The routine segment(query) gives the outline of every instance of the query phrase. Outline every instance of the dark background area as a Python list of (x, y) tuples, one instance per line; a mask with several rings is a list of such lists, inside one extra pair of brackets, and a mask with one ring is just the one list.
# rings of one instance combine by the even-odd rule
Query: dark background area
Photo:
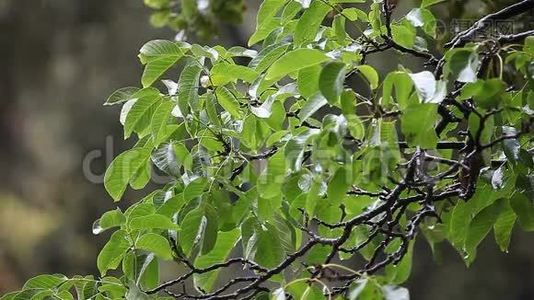
[[(101, 106), (107, 96), (120, 87), (138, 85), (142, 69), (136, 58), (139, 48), (148, 40), (158, 38), (173, 39), (174, 33), (169, 29), (153, 29), (148, 22), (150, 11), (142, 5), (142, 1), (119, 0), (0, 0), (0, 294), (20, 287), (27, 278), (41, 273), (96, 274), (96, 255), (108, 236), (92, 236), (91, 223), (104, 212), (116, 206), (100, 184), (83, 167), (84, 158), (95, 157), (90, 164), (92, 174), (101, 175), (114, 156), (130, 142), (123, 141), (118, 117), (119, 109)], [(518, 232), (513, 235), (510, 254), (500, 253), (490, 236), (482, 245), (475, 264), (467, 269), (458, 254), (445, 245), (441, 262), (434, 261), (429, 248), (422, 239), (418, 243), (414, 260), (414, 271), (408, 285), (413, 299), (534, 299), (534, 235)], [(451, 1), (441, 12), (443, 18), (477, 15), (506, 4), (499, 1)], [(259, 1), (247, 1), (248, 8), (243, 26), (223, 28), (217, 42), (225, 45), (242, 44), (253, 30), (254, 16)], [(376, 55), (370, 63), (384, 69), (395, 68), (401, 58), (386, 53), (381, 57)], [(413, 5), (408, 1), (403, 1), (398, 13)], [(409, 66), (413, 62), (402, 58), (402, 63)]]

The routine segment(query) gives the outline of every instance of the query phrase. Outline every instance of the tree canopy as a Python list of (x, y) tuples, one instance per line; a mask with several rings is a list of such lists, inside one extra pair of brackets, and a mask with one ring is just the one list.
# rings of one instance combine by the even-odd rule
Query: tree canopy
[[(509, 34), (494, 25), (506, 19), (521, 25), (521, 15), (534, 7), (534, 0), (519, 1), (483, 17), (442, 43), (436, 40), (437, 20), (432, 11), (442, 0), (426, 0), (403, 16), (394, 19), (395, 1), (333, 0), (264, 0), (258, 12), (256, 29), (246, 47), (211, 47), (179, 41), (151, 40), (140, 49), (139, 58), (144, 70), (139, 87), (123, 87), (111, 95), (104, 105), (121, 105), (120, 120), (124, 127), (124, 138), (138, 141), (132, 148), (117, 156), (106, 171), (105, 187), (114, 202), (123, 200), (126, 189), (144, 189), (154, 177), (153, 169), (166, 174), (167, 180), (125, 209), (108, 211), (92, 226), (95, 234), (114, 231), (96, 259), (100, 276), (41, 275), (29, 280), (21, 290), (6, 295), (0, 299), (277, 299), (409, 299), (409, 292), (401, 286), (410, 276), (415, 239), (425, 239), (433, 251), (441, 243), (451, 243), (468, 266), (475, 260), (478, 245), (491, 233), (502, 252), (508, 250), (514, 225), (528, 231), (534, 230), (534, 43), (533, 30), (523, 29)], [(379, 70), (370, 64), (373, 55), (384, 52), (417, 59), (416, 67), (399, 66), (394, 70)], [(176, 277), (165, 282), (159, 276), (162, 263), (176, 268)], [(201, 14), (201, 5), (187, 7), (182, 0), (182, 14)], [(146, 1), (153, 8), (168, 9), (171, 1)], [(178, 80), (167, 79), (171, 68), (180, 69)]]

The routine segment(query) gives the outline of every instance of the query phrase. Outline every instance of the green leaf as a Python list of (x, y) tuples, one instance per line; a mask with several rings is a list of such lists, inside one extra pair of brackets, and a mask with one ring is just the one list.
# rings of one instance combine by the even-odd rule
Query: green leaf
[[(179, 238), (181, 247), (185, 254), (188, 256), (192, 253), (193, 247), (201, 242), (202, 235), (205, 228), (201, 228), (206, 226), (207, 220), (204, 216), (204, 211), (200, 208), (196, 208), (188, 213), (184, 218), (180, 225), (182, 230), (181, 230)], [(201, 224), (204, 223), (204, 225)]]
[(104, 184), (106, 189), (110, 195), (115, 201), (119, 201), (124, 193), (128, 184), (141, 168), (145, 166), (150, 155), (150, 150), (142, 148), (134, 148), (136, 149), (129, 150), (116, 157), (108, 168), (104, 178)]
[(249, 83), (253, 82), (259, 74), (254, 70), (245, 66), (238, 65), (234, 64), (224, 63), (217, 63), (211, 70), (211, 81), (214, 86), (220, 86), (225, 85), (231, 82), (235, 82), (238, 79)]
[(151, 124), (150, 126), (153, 139), (156, 146), (162, 143), (167, 136), (167, 124), (171, 115), (171, 112), (175, 104), (170, 101), (162, 101), (161, 103), (155, 111), (152, 117)]
[(420, 146), (426, 149), (434, 149), (438, 141), (438, 138), (435, 132), (434, 127), (438, 117), (437, 114), (437, 106), (433, 104), (416, 104), (408, 107), (403, 113), (401, 117), (401, 128), (402, 132), (405, 136), (407, 141), (410, 146)]
[(327, 188), (327, 192), (329, 201), (335, 203), (340, 202), (345, 196), (347, 191), (351, 184), (350, 177), (349, 179), (350, 174), (345, 167), (340, 167), (335, 173), (330, 181)]
[(461, 48), (448, 51), (445, 55), (446, 61), (444, 68), (444, 74), (447, 76), (451, 74), (457, 77), (457, 81), (466, 83), (471, 82), (475, 82), (477, 79), (477, 71), (480, 64), (478, 55), (475, 50), (468, 48)]
[(433, 14), (429, 10), (422, 8), (414, 8), (406, 15), (406, 19), (415, 27), (421, 27), (425, 33), (431, 37), (435, 38), (436, 34), (436, 26), (437, 22)]
[(225, 87), (219, 87), (216, 91), (216, 97), (219, 104), (233, 117), (237, 119), (238, 119), (242, 118), (242, 114), (239, 103), (235, 96)]
[(523, 194), (516, 192), (510, 200), (510, 203), (514, 211), (518, 217), (519, 223), (522, 229), (526, 231), (534, 231), (534, 206), (531, 200), (530, 200)]
[(163, 215), (157, 214), (152, 215), (144, 216), (134, 218), (129, 221), (129, 227), (131, 230), (146, 229), (158, 229), (175, 230), (179, 230), (179, 226), (176, 224), (169, 218)]
[(121, 210), (117, 208), (116, 210), (109, 211), (103, 214), (100, 219), (96, 220), (93, 225), (92, 232), (96, 235), (110, 228), (116, 227), (120, 226), (125, 223), (126, 218), (125, 217)]
[(368, 65), (361, 65), (356, 67), (356, 68), (363, 76), (366, 79), (370, 86), (373, 90), (377, 88), (379, 83), (379, 77), (377, 71), (372, 67)]
[(503, 252), (507, 252), (510, 242), (513, 228), (516, 222), (517, 216), (511, 206), (509, 201), (507, 200), (504, 207), (501, 212), (497, 220), (494, 225), (494, 230), (495, 240), (498, 245)]
[(136, 249), (141, 249), (153, 253), (157, 256), (163, 259), (168, 260), (172, 259), (172, 252), (171, 248), (167, 239), (162, 236), (158, 234), (152, 233), (148, 233), (143, 235), (136, 241), (135, 245)]
[(253, 243), (254, 251), (254, 260), (259, 264), (265, 267), (270, 268), (275, 266), (279, 264), (283, 259), (285, 255), (277, 229), (272, 225), (266, 222), (265, 226), (260, 226), (256, 227), (255, 233), (257, 240)]
[(272, 64), (286, 52), (289, 47), (289, 44), (274, 44), (265, 48), (261, 51), (259, 53), (255, 58), (250, 61), (249, 67), (255, 70), (256, 72), (261, 73), (268, 69)]
[(299, 93), (305, 98), (309, 98), (315, 94), (319, 91), (319, 83), (320, 77), (322, 70), (321, 66), (318, 64), (313, 66), (302, 69), (298, 72), (297, 80), (298, 88)]
[(347, 17), (350, 21), (354, 21), (359, 20), (366, 22), (368, 21), (368, 17), (366, 13), (363, 11), (359, 9), (355, 8), (347, 8), (342, 11), (343, 16)]
[[(236, 245), (240, 237), (240, 232), (238, 228), (231, 231), (219, 233), (216, 244), (210, 252), (204, 255), (197, 257), (194, 263), (195, 267), (200, 268), (205, 268), (215, 264), (224, 262), (230, 254), (232, 250)], [(205, 291), (211, 291), (216, 280), (220, 270), (215, 270), (213, 271), (194, 275), (194, 283)]]
[(298, 117), (301, 123), (305, 121), (310, 117), (322, 107), (328, 103), (328, 101), (321, 94), (317, 93), (305, 102), (304, 106), (303, 106), (298, 115)]
[(143, 87), (149, 87), (172, 66), (177, 63), (180, 58), (185, 54), (184, 50), (175, 42), (163, 40), (154, 40), (147, 43), (141, 48), (139, 56), (143, 64), (146, 64), (144, 72), (142, 76), (142, 80)]
[(414, 244), (413, 242), (409, 244), (408, 249), (405, 255), (400, 262), (396, 265), (390, 265), (386, 266), (386, 276), (389, 283), (397, 285), (401, 284), (407, 281), (411, 273), (413, 256), (413, 250)]
[(161, 102), (161, 98), (157, 90), (151, 90), (146, 93), (133, 104), (126, 117), (124, 126), (124, 130), (125, 138), (129, 138), (132, 132), (137, 132), (141, 138), (144, 134), (145, 130), (149, 128), (153, 115), (157, 108)]
[(462, 250), (464, 245), (470, 220), (471, 220), (471, 211), (472, 207), (470, 204), (463, 201), (459, 201), (453, 209), (450, 221), (449, 222), (449, 228), (448, 230), (449, 240), (453, 246), (457, 249)]
[(321, 188), (321, 184), (320, 179), (314, 178), (312, 182), (311, 187), (309, 191), (306, 199), (305, 210), (307, 214), (311, 217), (315, 216), (315, 212), (317, 205), (318, 201), (322, 198), (319, 195), (319, 193)]
[(132, 99), (134, 99), (134, 95), (140, 91), (140, 89), (136, 87), (125, 87), (115, 91), (112, 95), (110, 95), (104, 105), (114, 105), (123, 103), (128, 101)]
[(469, 225), (467, 233), (465, 242), (465, 246), (466, 256), (464, 256), (464, 259), (468, 265), (473, 262), (476, 255), (476, 249), (480, 243), (490, 231), (496, 222), (501, 212), (504, 205), (505, 201), (504, 199), (499, 199), (489, 206), (485, 208), (476, 215)]
[(28, 280), (23, 286), (23, 290), (36, 289), (53, 289), (60, 285), (68, 280), (67, 276), (56, 274), (54, 275), (39, 275)]
[(342, 92), (346, 74), (345, 64), (338, 62), (331, 62), (326, 64), (322, 71), (320, 75), (319, 82), (319, 88), (322, 94), (327, 100), (330, 104), (334, 104), (339, 102), (339, 98)]
[(119, 230), (114, 232), (109, 240), (100, 252), (97, 259), (97, 266), (103, 277), (109, 269), (116, 269), (120, 263), (123, 257), (126, 253), (130, 247), (130, 243), (127, 238), (127, 233), (123, 230)]
[(204, 192), (205, 188), (206, 188), (208, 183), (206, 179), (204, 178), (197, 178), (189, 183), (185, 188), (183, 194), (184, 200), (186, 203), (193, 199), (194, 199), (201, 196)]
[(299, 45), (305, 44), (314, 40), (321, 24), (326, 15), (330, 12), (332, 8), (328, 5), (321, 1), (313, 1), (308, 9), (307, 8), (300, 18), (295, 29), (294, 38), (294, 44)]
[(203, 61), (190, 60), (185, 67), (182, 72), (179, 79), (178, 84), (178, 105), (182, 115), (187, 116), (191, 110), (196, 111), (198, 107), (199, 96), (198, 95), (199, 83), (200, 77), (202, 70)]
[[(267, 167), (262, 174), (258, 179), (258, 189), (259, 195), (265, 198), (269, 199), (274, 197), (278, 195), (282, 192), (279, 186), (285, 182), (285, 176), (286, 170), (284, 154), (283, 150), (281, 149), (268, 160)], [(274, 207), (274, 209), (278, 209), (278, 207)]]
[(348, 300), (378, 300), (384, 299), (381, 289), (377, 282), (371, 278), (363, 278), (365, 279), (360, 279), (355, 282), (355, 286), (351, 288), (348, 294)]
[(393, 72), (388, 74), (384, 80), (383, 85), (383, 92), (382, 103), (387, 105), (391, 103), (391, 99), (393, 92), (393, 87), (395, 90), (396, 102), (400, 104), (402, 108), (407, 107), (409, 103), (408, 101), (413, 89), (413, 83), (410, 76), (405, 72)]
[(303, 48), (291, 51), (285, 54), (275, 62), (271, 66), (268, 70), (266, 76), (265, 80), (278, 80), (287, 75), (305, 68), (313, 66), (329, 60), (328, 56), (326, 56), (321, 50)]
[(134, 251), (130, 251), (123, 260), (123, 273), (127, 276), (130, 281), (134, 281), (136, 285), (140, 286), (146, 290), (154, 288), (158, 285), (159, 281), (159, 262), (155, 255), (151, 253), (147, 255), (143, 254), (136, 256)]
[(391, 27), (393, 40), (398, 44), (405, 48), (411, 49), (414, 47), (416, 39), (416, 29), (407, 21), (399, 23), (399, 25), (392, 24)]
[[(308, 142), (308, 140), (315, 136), (320, 132), (316, 129), (307, 129), (298, 135), (287, 142), (286, 146), (283, 148), (285, 149), (284, 153), (287, 161), (287, 165), (290, 169), (294, 171), (299, 170), (302, 163), (303, 157), (303, 151), (305, 146)], [(326, 100), (323, 101), (326, 103)]]
[(249, 46), (253, 45), (261, 41), (267, 37), (279, 24), (278, 18), (275, 18), (278, 12), (285, 3), (285, 0), (267, 0), (262, 2), (257, 15), (257, 22), (256, 29), (254, 33), (250, 38), (248, 42)]

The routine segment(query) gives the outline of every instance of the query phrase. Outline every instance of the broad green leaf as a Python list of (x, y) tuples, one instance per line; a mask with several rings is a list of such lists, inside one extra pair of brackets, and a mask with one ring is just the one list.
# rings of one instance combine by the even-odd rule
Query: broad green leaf
[[(268, 161), (267, 166), (262, 175), (258, 179), (258, 189), (259, 195), (265, 198), (269, 199), (274, 197), (278, 195), (282, 192), (280, 189), (280, 185), (284, 183), (285, 179), (286, 168), (285, 163), (284, 153), (283, 149), (279, 149), (277, 153), (272, 156)], [(275, 209), (279, 209), (276, 206)]]
[(69, 279), (63, 275), (56, 274), (54, 275), (39, 275), (28, 280), (23, 286), (23, 290), (32, 289), (53, 289), (66, 282)]
[(134, 281), (136, 285), (140, 286), (145, 289), (151, 289), (157, 286), (159, 282), (159, 262), (155, 255), (151, 253), (147, 255), (143, 254), (136, 256), (134, 251), (130, 251), (125, 257), (122, 265), (123, 273), (127, 276), (129, 280)]
[(129, 221), (129, 227), (131, 230), (144, 229), (160, 229), (175, 230), (179, 230), (179, 226), (173, 223), (171, 219), (165, 216), (158, 214), (152, 214), (154, 215), (143, 216), (134, 218)]
[(298, 72), (297, 81), (299, 93), (305, 98), (309, 98), (315, 94), (319, 91), (319, 83), (320, 77), (322, 70), (321, 66), (317, 64), (306, 68), (302, 69)]
[(368, 82), (370, 86), (373, 90), (377, 88), (379, 83), (379, 76), (376, 70), (372, 67), (368, 65), (360, 65), (362, 66), (357, 66), (356, 68)]
[(140, 168), (145, 166), (150, 155), (150, 150), (142, 148), (134, 148), (136, 149), (129, 150), (116, 157), (108, 168), (104, 178), (104, 184), (106, 189), (112, 198), (116, 201), (120, 200), (128, 184), (136, 174)]
[(239, 103), (235, 96), (225, 87), (219, 87), (216, 91), (216, 97), (218, 102), (227, 112), (231, 114), (233, 118), (240, 119), (242, 116), (242, 114)]
[(413, 250), (414, 244), (413, 242), (409, 244), (407, 252), (400, 262), (396, 265), (390, 265), (386, 266), (386, 276), (389, 283), (397, 285), (401, 284), (407, 281), (411, 273), (413, 256)]
[[(287, 163), (286, 165), (290, 170), (295, 171), (300, 170), (303, 158), (303, 151), (305, 146), (312, 137), (316, 136), (320, 131), (316, 129), (307, 129), (287, 142), (284, 153), (286, 158)], [(323, 101), (326, 103), (326, 100)]]
[(329, 60), (329, 59), (321, 50), (303, 48), (291, 51), (285, 54), (276, 61), (271, 66), (268, 70), (266, 76), (265, 80), (278, 80), (287, 75), (305, 68), (313, 66)]
[(170, 101), (162, 101), (161, 103), (155, 111), (152, 117), (151, 124), (150, 126), (153, 139), (156, 146), (163, 142), (163, 141), (167, 136), (167, 126), (169, 119), (171, 115), (171, 112), (174, 107), (174, 103)]
[(107, 271), (111, 269), (116, 269), (131, 245), (127, 238), (127, 233), (123, 230), (119, 230), (114, 232), (109, 240), (100, 252), (97, 259), (97, 266), (102, 276), (106, 274)]
[(133, 104), (126, 117), (124, 126), (124, 130), (125, 138), (129, 138), (132, 132), (137, 132), (140, 137), (144, 136), (145, 130), (149, 128), (154, 113), (161, 102), (161, 98), (156, 90), (151, 90), (146, 93)]
[(325, 17), (332, 9), (330, 6), (321, 1), (313, 1), (308, 9), (307, 8), (300, 18), (295, 29), (294, 39), (295, 45), (301, 45), (313, 41), (316, 36), (320, 26), (322, 22)]
[(119, 89), (114, 92), (108, 98), (104, 105), (114, 105), (123, 103), (128, 101), (132, 99), (134, 99), (134, 95), (139, 92), (140, 89), (136, 87), (126, 87)]
[(201, 208), (196, 208), (188, 213), (184, 218), (180, 225), (181, 229), (179, 240), (180, 242), (179, 244), (186, 255), (189, 256), (194, 246), (200, 243), (207, 221)]
[(405, 48), (410, 49), (414, 47), (416, 39), (416, 30), (410, 22), (406, 21), (398, 24), (399, 25), (392, 24), (391, 27), (393, 40), (398, 44)]
[(406, 19), (415, 27), (421, 27), (424, 31), (428, 35), (435, 38), (436, 32), (436, 26), (437, 22), (433, 14), (428, 10), (424, 8), (414, 8), (406, 15)]
[(307, 214), (311, 217), (315, 216), (315, 212), (317, 205), (318, 201), (320, 201), (321, 197), (319, 194), (321, 188), (321, 184), (320, 179), (314, 179), (312, 182), (311, 187), (309, 191), (306, 199), (305, 210)]
[(446, 60), (446, 63), (444, 67), (444, 74), (447, 76), (451, 74), (457, 77), (457, 81), (466, 83), (471, 82), (475, 82), (477, 79), (477, 75), (476, 73), (480, 64), (478, 55), (475, 50), (468, 48), (461, 48), (448, 51), (445, 56)]
[(253, 59), (249, 62), (249, 67), (253, 69), (258, 73), (262, 73), (266, 70), (279, 58), (286, 52), (289, 47), (289, 44), (274, 44), (265, 48)]
[(434, 126), (438, 118), (437, 111), (437, 106), (433, 104), (416, 104), (408, 107), (403, 113), (401, 117), (401, 129), (403, 134), (404, 134), (409, 145), (422, 147), (426, 149), (431, 149), (435, 148), (438, 141), (438, 138), (434, 130)]
[(497, 220), (494, 225), (494, 230), (495, 240), (502, 252), (507, 252), (510, 242), (513, 228), (515, 224), (517, 217), (512, 208), (508, 200), (506, 200), (504, 207), (501, 212)]
[(452, 213), (451, 218), (449, 222), (448, 234), (449, 238), (448, 238), (452, 245), (457, 249), (462, 250), (465, 240), (470, 220), (471, 220), (471, 213), (472, 207), (470, 204), (463, 201), (459, 201), (454, 207)]
[(317, 93), (305, 102), (304, 106), (303, 106), (298, 115), (300, 122), (304, 122), (305, 121), (321, 108), (329, 102), (322, 95), (318, 93)]
[(342, 14), (351, 21), (354, 21), (359, 20), (367, 22), (368, 21), (368, 17), (366, 13), (363, 11), (359, 9), (355, 8), (345, 8), (347, 9), (343, 9)]
[(172, 259), (172, 251), (168, 240), (162, 236), (158, 234), (152, 233), (148, 233), (141, 236), (135, 243), (136, 249), (141, 249), (153, 253), (157, 256), (163, 259), (168, 260)]
[(472, 263), (476, 255), (476, 248), (485, 237), (490, 231), (494, 225), (498, 218), (501, 212), (504, 205), (505, 201), (504, 199), (499, 199), (491, 205), (485, 208), (475, 216), (469, 225), (466, 237), (465, 244), (465, 248), (466, 254), (464, 257), (464, 259), (468, 265)]
[(257, 235), (257, 239), (254, 244), (255, 251), (254, 260), (259, 264), (265, 267), (271, 268), (277, 265), (282, 261), (285, 255), (284, 252), (279, 235), (276, 229), (272, 224), (266, 223), (265, 226), (257, 226), (255, 234)]
[(198, 104), (199, 98), (198, 93), (200, 77), (202, 70), (203, 61), (190, 60), (183, 70), (180, 76), (178, 83), (178, 106), (181, 112), (182, 116), (187, 116), (191, 110), (194, 112), (198, 109)]
[(371, 300), (375, 300), (384, 299), (381, 289), (377, 282), (371, 278), (363, 278), (365, 279), (360, 279), (355, 282), (353, 286), (348, 293), (348, 299), (351, 300), (367, 300), (367, 299)]
[(257, 22), (256, 29), (254, 33), (250, 38), (248, 42), (249, 46), (253, 45), (261, 41), (267, 37), (279, 24), (279, 20), (275, 17), (286, 1), (284, 0), (267, 0), (262, 2), (257, 15)]
[(519, 193), (515, 193), (511, 199), (510, 198), (510, 203), (514, 211), (518, 217), (519, 223), (522, 229), (526, 231), (534, 231), (534, 205), (531, 200), (530, 200), (523, 194)]
[[(224, 262), (228, 257), (240, 238), (240, 232), (238, 228), (227, 232), (220, 232), (218, 235), (217, 241), (213, 249), (209, 253), (200, 256), (195, 260), (194, 265), (198, 268), (205, 268), (217, 263)], [(194, 281), (196, 285), (207, 291), (211, 291), (216, 280), (220, 270), (215, 270), (213, 271), (198, 275), (194, 275)]]
[(208, 183), (206, 179), (204, 178), (197, 178), (189, 183), (184, 190), (183, 195), (184, 199), (186, 203), (195, 198), (199, 197), (203, 194), (206, 187)]
[(93, 234), (97, 235), (106, 230), (110, 228), (116, 227), (120, 226), (125, 223), (126, 218), (125, 217), (121, 210), (117, 208), (116, 210), (109, 211), (103, 214), (100, 218), (94, 222), (92, 230)]
[(388, 74), (384, 80), (383, 85), (383, 91), (382, 104), (389, 105), (392, 100), (393, 90), (394, 87), (395, 89), (396, 102), (400, 104), (402, 108), (407, 107), (409, 103), (408, 101), (413, 89), (413, 83), (410, 76), (405, 72), (393, 72)]
[(238, 79), (249, 83), (253, 82), (259, 74), (254, 70), (245, 66), (238, 65), (234, 64), (224, 63), (217, 63), (211, 70), (211, 81), (214, 86), (220, 86), (225, 85), (231, 82), (235, 82)]
[(346, 73), (345, 63), (335, 62), (331, 62), (326, 64), (322, 71), (320, 75), (319, 82), (319, 88), (322, 94), (327, 100), (330, 104), (334, 104), (339, 102), (339, 98), (343, 90)]
[(139, 56), (143, 64), (146, 64), (142, 79), (143, 87), (149, 87), (172, 66), (177, 63), (180, 58), (185, 54), (184, 50), (175, 42), (163, 40), (154, 40), (147, 43), (141, 48)]
[(328, 183), (327, 193), (329, 201), (335, 203), (339, 202), (340, 203), (345, 196), (347, 191), (351, 184), (350, 175), (346, 168), (340, 167), (335, 173), (332, 178), (329, 184)]

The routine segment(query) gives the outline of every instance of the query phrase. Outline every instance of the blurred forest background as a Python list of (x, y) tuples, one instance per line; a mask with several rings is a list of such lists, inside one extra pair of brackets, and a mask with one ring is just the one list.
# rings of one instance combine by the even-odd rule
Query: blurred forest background
[[(96, 257), (106, 237), (92, 236), (91, 227), (93, 221), (115, 205), (105, 192), (103, 185), (93, 182), (84, 174), (82, 164), (87, 155), (94, 156), (90, 166), (93, 174), (103, 174), (105, 167), (130, 141), (123, 141), (118, 116), (119, 111), (101, 106), (107, 96), (120, 87), (138, 85), (142, 69), (136, 58), (139, 48), (148, 40), (158, 38), (172, 39), (176, 33), (169, 29), (155, 29), (149, 23), (150, 10), (138, 0), (0, 0), (0, 295), (21, 286), (26, 278), (42, 273), (96, 274)], [(420, 239), (415, 254), (414, 272), (408, 285), (413, 299), (534, 299), (534, 235), (516, 232), (512, 239), (510, 254), (501, 254), (493, 241), (487, 241), (481, 248), (475, 264), (467, 270), (458, 254), (447, 246), (443, 246), (441, 258), (436, 262), (424, 240)], [(440, 18), (448, 25), (453, 18), (472, 18), (515, 1), (471, 1), (451, 1), (438, 7)], [(243, 25), (230, 25), (220, 28), (220, 35), (207, 43), (244, 46), (254, 27), (254, 18), (260, 0), (247, 1)], [(376, 56), (369, 63), (383, 69), (395, 68), (401, 58), (404, 65), (413, 64), (409, 59), (387, 54)], [(415, 3), (403, 0), (396, 14), (406, 13)]]

